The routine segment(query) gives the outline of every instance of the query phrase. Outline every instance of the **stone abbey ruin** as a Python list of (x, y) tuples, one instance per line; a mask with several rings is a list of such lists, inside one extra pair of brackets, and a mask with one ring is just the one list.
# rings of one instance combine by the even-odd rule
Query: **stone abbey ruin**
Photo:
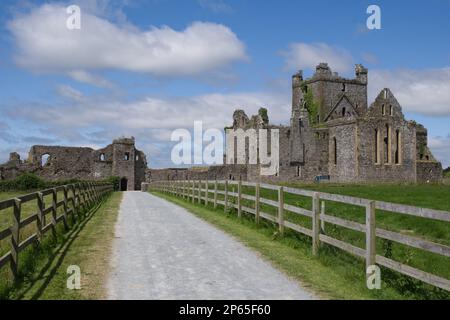
[[(251, 181), (297, 181), (310, 182), (323, 178), (332, 182), (357, 183), (375, 182), (379, 183), (398, 182), (412, 183), (441, 182), (443, 177), (442, 165), (433, 156), (427, 145), (427, 130), (421, 125), (413, 121), (405, 120), (401, 106), (388, 88), (383, 89), (369, 107), (367, 99), (368, 70), (359, 64), (355, 66), (355, 79), (346, 79), (333, 72), (326, 63), (319, 63), (312, 78), (304, 79), (301, 71), (292, 77), (292, 112), (289, 126), (277, 126), (269, 123), (267, 114), (262, 112), (249, 118), (243, 110), (235, 110), (233, 117), (232, 129), (268, 129), (278, 129), (280, 137), (279, 145), (280, 159), (278, 171), (274, 176), (260, 176), (260, 165), (228, 165), (186, 170), (180, 169), (152, 170), (152, 180), (199, 178), (208, 179), (220, 178), (235, 179), (240, 176)], [(237, 157), (235, 148), (233, 157)], [(246, 149), (248, 154), (248, 143)]]
[(333, 72), (326, 63), (320, 63), (311, 79), (304, 79), (301, 71), (292, 77), (292, 112), (289, 126), (276, 126), (269, 123), (267, 115), (263, 112), (249, 118), (243, 110), (236, 110), (233, 115), (233, 129), (268, 129), (279, 129), (280, 164), (274, 176), (260, 176), (260, 164), (229, 164), (200, 168), (148, 169), (145, 154), (135, 148), (134, 138), (119, 138), (103, 149), (95, 150), (90, 148), (33, 146), (26, 161), (22, 161), (17, 153), (11, 153), (9, 162), (0, 166), (0, 180), (12, 179), (24, 172), (31, 172), (45, 179), (58, 180), (75, 178), (82, 179), (102, 179), (112, 176), (121, 177), (121, 190), (138, 190), (143, 182), (180, 179), (238, 179), (272, 181), (295, 181), (312, 182), (318, 179), (324, 179), (333, 182), (371, 182), (440, 183), (443, 177), (442, 165), (433, 156), (427, 145), (427, 130), (417, 122), (405, 120), (400, 104), (388, 88), (383, 89), (372, 104), (368, 105), (367, 96), (368, 70), (361, 65), (355, 65), (355, 79), (346, 79)]
[(22, 161), (16, 152), (10, 154), (10, 159), (6, 164), (0, 165), (0, 180), (14, 179), (22, 173), (26, 172), (33, 173), (42, 178), (50, 181), (73, 179), (88, 180), (105, 179), (113, 176), (117, 176), (121, 178), (120, 185), (121, 190), (139, 190), (142, 182), (144, 182), (147, 168), (147, 163), (146, 156), (143, 152), (136, 149), (134, 138), (120, 138), (113, 141), (113, 143), (102, 149), (98, 150), (82, 147), (42, 146), (35, 146), (31, 147), (27, 161)]

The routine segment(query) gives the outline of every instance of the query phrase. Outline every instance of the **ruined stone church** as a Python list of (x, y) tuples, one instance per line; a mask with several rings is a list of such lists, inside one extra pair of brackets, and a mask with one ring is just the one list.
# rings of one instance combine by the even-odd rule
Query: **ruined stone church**
[[(368, 70), (358, 63), (355, 68), (355, 79), (346, 79), (333, 72), (326, 63), (320, 63), (311, 78), (304, 79), (301, 71), (292, 77), (292, 110), (289, 126), (275, 126), (268, 123), (267, 118), (260, 114), (250, 118), (241, 110), (236, 110), (233, 116), (233, 129), (278, 129), (280, 137), (280, 162), (278, 171), (275, 176), (264, 178), (282, 181), (310, 181), (324, 179), (334, 182), (440, 182), (442, 178), (442, 166), (433, 156), (427, 145), (427, 130), (420, 124), (405, 119), (401, 106), (388, 88), (383, 89), (369, 106), (367, 100)], [(249, 165), (247, 175), (248, 180), (257, 180), (259, 173), (258, 166)]]

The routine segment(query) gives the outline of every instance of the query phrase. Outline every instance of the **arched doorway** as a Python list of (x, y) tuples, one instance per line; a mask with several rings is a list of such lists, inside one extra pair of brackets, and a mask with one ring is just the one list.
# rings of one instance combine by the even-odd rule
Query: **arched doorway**
[(127, 187), (128, 181), (126, 178), (122, 178), (120, 181), (120, 191), (127, 191)]

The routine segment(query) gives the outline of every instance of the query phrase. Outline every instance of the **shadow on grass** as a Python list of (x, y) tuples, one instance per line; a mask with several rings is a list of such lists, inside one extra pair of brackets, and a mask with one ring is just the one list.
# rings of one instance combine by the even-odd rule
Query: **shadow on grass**
[[(50, 282), (56, 274), (73, 243), (77, 238), (80, 233), (98, 210), (105, 202), (108, 198), (104, 198), (101, 202), (87, 212), (85, 218), (74, 225), (72, 229), (68, 233), (60, 235), (65, 239), (59, 243), (57, 247), (52, 248), (52, 252), (50, 255), (42, 254), (42, 259), (48, 260), (45, 265), (39, 268), (40, 270), (38, 275), (34, 276), (32, 271), (28, 274), (24, 273), (23, 278), (13, 284), (12, 291), (18, 294), (14, 299), (23, 299), (30, 293), (35, 290), (30, 299), (33, 300), (39, 299), (47, 287)], [(33, 259), (37, 253), (31, 252), (29, 259)], [(22, 289), (21, 288), (22, 284), (27, 284)], [(39, 284), (43, 279), (45, 279), (43, 283)], [(28, 280), (24, 280), (25, 276)]]

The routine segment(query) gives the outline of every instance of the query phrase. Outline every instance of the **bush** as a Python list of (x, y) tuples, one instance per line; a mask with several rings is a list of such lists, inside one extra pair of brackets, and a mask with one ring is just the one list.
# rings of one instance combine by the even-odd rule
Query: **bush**
[[(30, 191), (40, 189), (48, 189), (64, 185), (67, 185), (85, 182), (91, 182), (86, 180), (74, 179), (76, 178), (71, 179), (55, 181), (45, 181), (35, 175), (31, 173), (25, 173), (13, 180), (0, 181), (0, 192), (19, 191)], [(114, 185), (115, 190), (118, 190), (119, 186), (120, 178), (118, 177), (112, 177), (108, 179), (103, 181), (111, 183)]]
[(114, 188), (114, 191), (119, 191), (120, 186), (120, 182), (121, 178), (117, 176), (113, 176), (109, 177), (106, 181), (112, 184), (113, 184)]
[(41, 188), (45, 187), (45, 182), (41, 179), (35, 175), (31, 173), (25, 173), (21, 175), (14, 181), (16, 181), (17, 189), (20, 190), (29, 190)]
[(446, 168), (443, 172), (444, 172), (444, 177), (449, 178), (450, 178), (450, 167)]
[(31, 173), (24, 173), (20, 175), (20, 176), (13, 180), (1, 181), (0, 184), (0, 192), (11, 191), (16, 191), (18, 190), (23, 191), (44, 188), (46, 185), (45, 181), (44, 181), (35, 175)]

